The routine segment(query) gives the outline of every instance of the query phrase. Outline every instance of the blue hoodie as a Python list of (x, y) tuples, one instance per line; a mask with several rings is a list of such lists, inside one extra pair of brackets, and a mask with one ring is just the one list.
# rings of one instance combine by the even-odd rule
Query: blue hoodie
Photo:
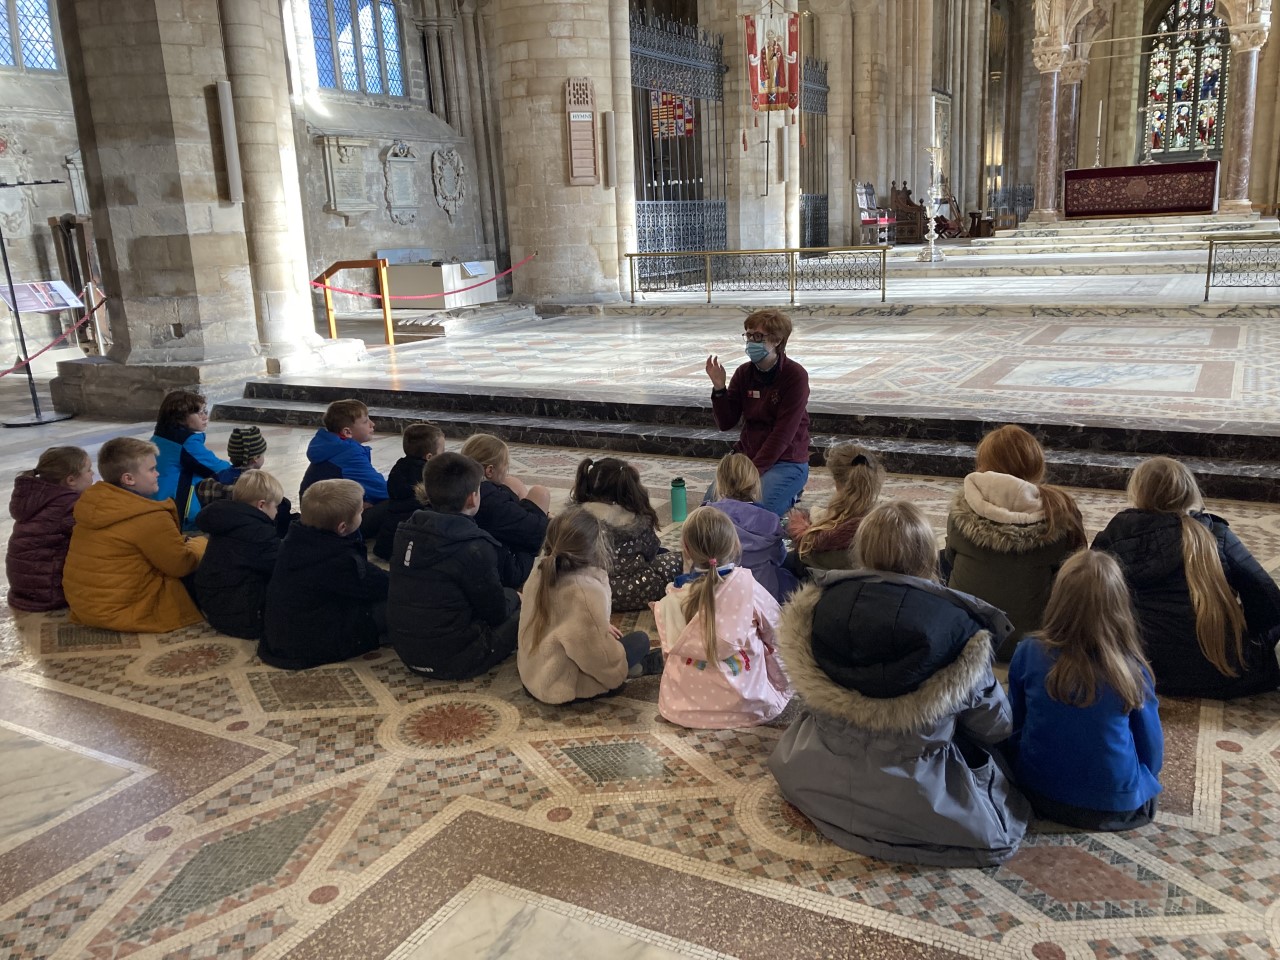
[(366, 501), (372, 504), (388, 500), (387, 480), (372, 465), (370, 448), (325, 429), (320, 428), (307, 447), (307, 458), (311, 463), (330, 462), (341, 471), (342, 478), (358, 482), (364, 488)]
[(209, 478), (232, 466), (229, 462), (218, 457), (206, 447), (206, 433), (192, 431), (184, 426), (176, 426), (154, 434), (150, 440), (158, 447), (157, 466), (159, 474), (159, 487), (151, 499), (157, 500), (174, 499), (185, 528), (191, 526), (200, 509), (200, 503), (191, 491), (199, 479)]

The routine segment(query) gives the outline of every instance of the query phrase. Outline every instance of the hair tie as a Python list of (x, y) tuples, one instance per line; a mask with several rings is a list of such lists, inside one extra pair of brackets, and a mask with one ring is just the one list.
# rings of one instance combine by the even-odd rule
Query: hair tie
[(718, 568), (718, 562), (717, 558), (709, 557), (708, 562), (711, 568)]
[(864, 465), (864, 466), (869, 465), (869, 461), (865, 455), (859, 453), (851, 462), (851, 466)]

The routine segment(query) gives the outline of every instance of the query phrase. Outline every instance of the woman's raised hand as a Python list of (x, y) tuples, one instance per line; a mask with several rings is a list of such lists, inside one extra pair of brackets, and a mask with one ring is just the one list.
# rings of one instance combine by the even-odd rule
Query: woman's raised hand
[(707, 358), (705, 370), (713, 385), (713, 389), (718, 390), (725, 389), (727, 380), (725, 367), (720, 363), (718, 356), (712, 355)]

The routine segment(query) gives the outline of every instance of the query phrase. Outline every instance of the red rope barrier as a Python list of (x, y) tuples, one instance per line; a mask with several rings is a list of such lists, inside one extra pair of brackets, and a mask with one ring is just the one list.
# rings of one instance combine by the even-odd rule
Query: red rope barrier
[(14, 366), (0, 373), (0, 377), (4, 377), (21, 370), (46, 352), (65, 340), (91, 319), (94, 314), (106, 303), (104, 299), (72, 326), (56, 339), (34, 354), (21, 361)]
[[(438, 298), (472, 290), (485, 285), (511, 273), (537, 256), (535, 252), (506, 270), (480, 282), (457, 290), (421, 295), (389, 295), (386, 299), (395, 300), (420, 300)], [(329, 290), (333, 292), (373, 299), (382, 299), (384, 295), (377, 293), (371, 293), (335, 287), (313, 280), (310, 285), (316, 288)]]

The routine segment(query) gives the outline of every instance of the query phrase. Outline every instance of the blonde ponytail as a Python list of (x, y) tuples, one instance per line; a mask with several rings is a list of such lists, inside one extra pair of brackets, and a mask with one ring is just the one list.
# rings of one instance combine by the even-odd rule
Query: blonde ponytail
[(1235, 594), (1225, 577), (1215, 538), (1205, 526), (1185, 513), (1181, 518), (1182, 550), (1185, 576), (1195, 617), (1197, 641), (1203, 655), (1221, 674), (1231, 677), (1238, 676), (1238, 666), (1244, 663), (1243, 640), (1244, 618)]
[(708, 662), (716, 660), (717, 637), (716, 632), (715, 593), (724, 581), (717, 568), (724, 563), (735, 563), (741, 558), (741, 545), (732, 522), (726, 514), (714, 507), (698, 507), (690, 513), (684, 524), (682, 542), (684, 555), (694, 569), (705, 567), (707, 572), (692, 583), (682, 605), (682, 611), (687, 622), (691, 622), (695, 616), (701, 615), (705, 653)]

